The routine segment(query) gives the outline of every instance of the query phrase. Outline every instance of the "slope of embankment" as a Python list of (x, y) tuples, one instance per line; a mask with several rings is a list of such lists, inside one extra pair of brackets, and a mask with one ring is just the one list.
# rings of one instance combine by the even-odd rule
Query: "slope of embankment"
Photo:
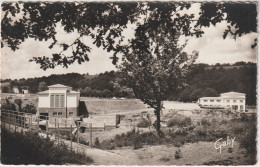
[(113, 100), (115, 99), (98, 99), (84, 98), (80, 98), (80, 100), (85, 102), (88, 112), (92, 114), (107, 114), (119, 112), (130, 111), (139, 110), (143, 110), (147, 109), (147, 106), (143, 104), (144, 103), (139, 100), (135, 99)]

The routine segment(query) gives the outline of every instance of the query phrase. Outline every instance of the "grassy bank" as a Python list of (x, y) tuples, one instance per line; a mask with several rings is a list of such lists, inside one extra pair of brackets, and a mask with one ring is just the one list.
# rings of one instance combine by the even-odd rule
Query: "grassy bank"
[(81, 100), (84, 101), (87, 107), (88, 112), (94, 114), (103, 114), (112, 113), (118, 111), (118, 112), (123, 111), (143, 110), (144, 110), (147, 108), (140, 100), (132, 99), (121, 100), (105, 99), (99, 99), (93, 100), (85, 99), (81, 97)]
[(213, 119), (210, 121), (206, 119), (202, 119), (200, 124), (192, 124), (190, 119), (187, 117), (181, 119), (178, 117), (170, 119), (168, 124), (172, 128), (162, 130), (163, 134), (159, 141), (155, 132), (147, 132), (141, 133), (133, 130), (133, 131), (121, 134), (122, 135), (116, 135), (113, 139), (100, 142), (96, 138), (95, 144), (97, 148), (106, 149), (115, 149), (125, 147), (131, 147), (134, 149), (138, 149), (143, 147), (143, 145), (159, 145), (163, 144), (168, 145), (172, 145), (175, 147), (181, 147), (186, 143), (209, 142), (214, 142), (222, 137), (223, 141), (227, 139), (227, 137), (231, 138), (235, 137), (235, 141), (239, 143), (241, 148), (245, 148), (247, 151), (246, 155), (251, 157), (250, 165), (256, 163), (256, 130), (257, 120), (255, 115), (250, 116), (242, 115), (241, 117), (228, 120), (217, 119)]
[(89, 164), (94, 161), (89, 157), (84, 154), (73, 152), (75, 151), (70, 151), (68, 147), (63, 143), (58, 145), (49, 139), (41, 138), (38, 134), (30, 132), (26, 132), (25, 134), (19, 133), (11, 133), (3, 129), (2, 128), (1, 141), (1, 163), (6, 164), (16, 164), (14, 165), (23, 164), (33, 164), (37, 165), (44, 164), (53, 164), (57, 165), (66, 164)]

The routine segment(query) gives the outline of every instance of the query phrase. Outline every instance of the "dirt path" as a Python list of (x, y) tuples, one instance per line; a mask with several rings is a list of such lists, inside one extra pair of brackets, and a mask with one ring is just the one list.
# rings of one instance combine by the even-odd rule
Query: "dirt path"
[[(181, 152), (181, 159), (175, 159), (175, 153), (178, 148), (168, 145), (146, 146), (140, 149), (134, 150), (131, 148), (126, 148), (118, 150), (113, 150), (107, 151), (118, 155), (116, 159), (116, 164), (125, 165), (203, 165), (204, 163), (208, 163), (214, 161), (220, 161), (228, 163), (235, 165), (247, 164), (248, 159), (245, 155), (245, 150), (240, 148), (238, 143), (235, 143), (234, 148), (232, 153), (228, 153), (228, 147), (222, 149), (222, 154), (219, 154), (219, 151), (214, 148), (214, 142), (197, 142), (199, 143), (186, 144), (180, 148)], [(106, 165), (104, 162), (101, 165)]]
[[(98, 149), (94, 148), (90, 148), (89, 146), (84, 145), (73, 142), (72, 147), (73, 145), (73, 150), (86, 154), (86, 155), (91, 157), (94, 161), (93, 165), (133, 165), (136, 160), (138, 160), (137, 158), (133, 156), (131, 157), (116, 153), (111, 151)], [(69, 144), (68, 140), (67, 142), (66, 140), (65, 143)]]
[(249, 157), (245, 157), (245, 150), (239, 147), (239, 143), (235, 143), (232, 153), (228, 152), (228, 147), (222, 149), (222, 154), (219, 154), (219, 151), (214, 148), (214, 142), (197, 142), (199, 143), (186, 144), (180, 148), (181, 152), (181, 159), (175, 159), (175, 153), (178, 148), (169, 145), (145, 146), (143, 148), (135, 150), (129, 147), (124, 148), (115, 150), (102, 150), (94, 148), (89, 147), (84, 145), (73, 143), (73, 149), (80, 152), (84, 153), (89, 156), (93, 158), (94, 162), (93, 165), (202, 165), (206, 163), (213, 162), (223, 162), (230, 163), (234, 165), (238, 165), (247, 164)]

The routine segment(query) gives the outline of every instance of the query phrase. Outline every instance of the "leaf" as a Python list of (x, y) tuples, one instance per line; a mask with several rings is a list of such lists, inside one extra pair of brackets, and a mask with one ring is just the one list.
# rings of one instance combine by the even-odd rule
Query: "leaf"
[(55, 62), (56, 62), (61, 59), (61, 58), (60, 54), (52, 54), (53, 58), (51, 59)]
[(66, 44), (62, 44), (63, 47), (63, 51), (67, 50), (69, 47), (70, 46)]

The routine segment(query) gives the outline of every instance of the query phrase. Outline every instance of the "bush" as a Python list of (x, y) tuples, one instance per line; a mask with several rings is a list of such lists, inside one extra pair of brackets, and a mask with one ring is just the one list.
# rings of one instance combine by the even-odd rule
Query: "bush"
[(167, 121), (167, 127), (172, 127), (172, 126), (180, 124), (180, 120), (175, 117), (170, 119)]
[(185, 117), (183, 121), (183, 125), (186, 127), (190, 125), (191, 125), (191, 118), (189, 117)]
[(179, 148), (175, 153), (175, 159), (180, 159), (182, 157), (181, 152), (181, 150)]
[(249, 120), (249, 116), (246, 114), (242, 113), (241, 116), (241, 121), (244, 122), (248, 122)]
[(67, 146), (63, 142), (57, 145), (52, 141), (48, 138), (41, 138), (37, 133), (27, 132), (25, 134), (19, 133), (11, 133), (3, 129), (1, 138), (2, 142), (1, 147), (2, 145), (1, 152), (1, 162), (4, 164), (33, 164), (37, 165), (46, 164), (55, 164), (57, 165), (69, 163), (78, 164), (88, 164), (94, 161), (89, 157), (84, 154), (74, 152), (71, 152)]
[(146, 119), (142, 119), (137, 123), (137, 127), (144, 128), (151, 126), (151, 121), (150, 121)]
[(245, 123), (237, 123), (233, 128), (233, 132), (236, 134), (241, 134), (245, 131), (247, 130), (245, 125), (243, 124)]
[(26, 106), (22, 108), (22, 110), (21, 111), (26, 113), (35, 114), (36, 114), (37, 110), (35, 106), (30, 104), (26, 104)]
[(193, 125), (189, 126), (187, 128), (188, 131), (192, 131), (197, 127)]
[(169, 119), (167, 123), (167, 127), (171, 127), (177, 125), (175, 126), (186, 127), (190, 125), (191, 125), (191, 119), (190, 117), (180, 116), (177, 115), (173, 117), (174, 118)]
[(174, 142), (173, 145), (175, 147), (181, 147), (182, 145), (182, 143), (180, 142)]
[(209, 122), (207, 118), (202, 118), (201, 120), (201, 124), (204, 126), (210, 126), (211, 125), (210, 120)]
[(256, 140), (257, 128), (257, 121), (255, 116), (251, 117), (249, 117), (249, 122), (245, 123), (245, 127), (243, 127), (247, 130), (244, 133), (243, 132), (239, 138), (239, 142), (240, 141), (242, 147), (246, 149), (248, 154), (250, 154), (256, 156), (257, 150)]
[(219, 123), (222, 124), (227, 124), (228, 121), (224, 119)]
[(100, 143), (100, 148), (103, 149), (111, 150), (115, 149), (114, 143), (113, 140), (105, 140)]
[(2, 109), (11, 110), (15, 111), (16, 109), (16, 108), (15, 104), (8, 102), (10, 101), (6, 99), (6, 103), (2, 103), (1, 106)]
[(134, 148), (132, 149), (136, 149), (143, 148), (141, 147), (145, 144), (150, 145), (156, 144), (158, 143), (158, 139), (157, 134), (156, 134), (153, 132), (148, 132), (140, 134), (139, 132), (135, 132), (135, 130), (132, 130), (132, 131), (125, 133), (127, 134), (124, 133), (120, 135), (116, 135), (114, 139), (110, 140), (105, 140), (100, 143), (100, 148), (107, 149), (114, 149), (117, 147), (123, 147), (130, 146)]
[(166, 157), (164, 156), (160, 158), (160, 161), (166, 162), (170, 161), (170, 157)]
[(207, 133), (205, 129), (200, 129), (202, 128), (196, 130), (198, 136), (199, 135), (201, 137), (206, 137), (207, 135)]
[(95, 138), (94, 147), (99, 148), (100, 147), (100, 143), (98, 137)]

